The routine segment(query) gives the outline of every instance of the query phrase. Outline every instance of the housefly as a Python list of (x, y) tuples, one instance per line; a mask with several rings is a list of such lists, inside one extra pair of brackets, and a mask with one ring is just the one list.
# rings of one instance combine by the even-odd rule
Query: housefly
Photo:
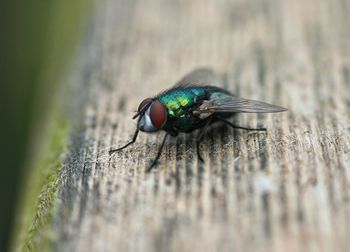
[(157, 155), (146, 171), (150, 171), (155, 166), (161, 155), (166, 140), (169, 135), (175, 137), (180, 133), (189, 133), (197, 129), (201, 129), (196, 141), (198, 159), (203, 162), (203, 159), (200, 153), (199, 145), (208, 127), (214, 122), (221, 121), (233, 128), (248, 130), (267, 130), (263, 128), (256, 129), (236, 126), (227, 119), (238, 113), (274, 113), (286, 111), (287, 109), (280, 106), (269, 104), (264, 102), (240, 98), (220, 87), (214, 86), (217, 81), (216, 77), (212, 70), (204, 68), (200, 68), (193, 71), (184, 77), (171, 88), (151, 98), (146, 98), (140, 103), (136, 114), (132, 119), (137, 119), (137, 128), (131, 141), (119, 148), (109, 150), (110, 154), (117, 152), (127, 147), (136, 141), (139, 131), (148, 133), (155, 132), (162, 130), (166, 132), (158, 151)]

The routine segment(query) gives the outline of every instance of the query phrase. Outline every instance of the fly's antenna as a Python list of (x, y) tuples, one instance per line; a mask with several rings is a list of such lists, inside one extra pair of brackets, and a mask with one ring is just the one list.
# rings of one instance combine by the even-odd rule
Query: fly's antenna
[(141, 113), (141, 111), (137, 112), (132, 118), (133, 119), (137, 118)]
[(148, 104), (147, 104), (139, 111), (131, 118), (133, 119), (138, 118), (136, 117), (140, 116), (140, 114), (144, 113), (148, 108), (153, 101), (152, 99)]

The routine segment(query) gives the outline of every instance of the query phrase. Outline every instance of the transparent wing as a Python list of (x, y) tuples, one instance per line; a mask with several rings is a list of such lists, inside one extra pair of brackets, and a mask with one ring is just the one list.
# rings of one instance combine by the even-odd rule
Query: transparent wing
[(199, 68), (194, 70), (186, 75), (176, 83), (174, 87), (182, 87), (200, 85), (217, 85), (219, 84), (219, 80), (218, 76), (214, 73), (212, 69), (206, 68)]
[(273, 113), (285, 111), (288, 109), (275, 105), (269, 104), (264, 102), (240, 98), (239, 98), (220, 88), (214, 87), (215, 86), (221, 86), (218, 76), (209, 68), (198, 68), (186, 75), (179, 81), (175, 85), (173, 88), (177, 88), (200, 85), (205, 86), (210, 86), (207, 88), (212, 88), (213, 92), (211, 95), (209, 100), (205, 100), (203, 103), (194, 113), (201, 114), (208, 114), (217, 112), (240, 113)]
[(267, 103), (259, 101), (254, 100), (250, 100), (236, 97), (237, 96), (226, 94), (219, 93), (211, 95), (210, 100), (208, 100), (199, 107), (198, 113), (213, 113), (218, 112), (241, 113), (274, 113), (286, 111), (287, 109), (280, 106), (274, 105)]

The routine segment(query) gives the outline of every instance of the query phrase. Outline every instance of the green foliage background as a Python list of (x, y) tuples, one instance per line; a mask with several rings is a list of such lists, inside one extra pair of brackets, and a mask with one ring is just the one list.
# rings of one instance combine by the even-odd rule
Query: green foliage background
[(56, 94), (74, 51), (75, 46), (90, 6), (90, 2), (81, 0), (72, 1), (64, 0), (57, 1), (51, 0), (42, 1), (38, 0), (21, 1), (17, 0), (5, 0), (0, 2), (0, 28), (1, 32), (0, 47), (1, 54), (0, 65), (1, 130), (1, 154), (0, 198), (1, 202), (0, 213), (0, 251), (5, 251), (9, 249), (10, 237), (14, 229), (15, 217), (18, 210), (15, 206), (24, 206), (18, 200), (24, 184), (28, 184), (31, 177), (31, 168), (41, 160), (51, 160), (44, 157), (49, 153), (40, 152), (42, 144), (55, 138), (55, 134), (45, 139), (45, 134), (50, 113), (52, 114), (52, 105), (56, 98)]

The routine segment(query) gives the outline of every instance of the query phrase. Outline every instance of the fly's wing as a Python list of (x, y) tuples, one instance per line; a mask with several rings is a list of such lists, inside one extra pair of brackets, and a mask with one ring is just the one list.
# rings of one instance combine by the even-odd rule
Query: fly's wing
[(211, 95), (209, 100), (204, 101), (202, 105), (198, 109), (195, 113), (200, 114), (204, 113), (204, 114), (220, 112), (235, 113), (274, 113), (286, 111), (287, 109), (280, 106), (269, 104), (264, 102), (239, 98), (233, 95), (225, 93), (217, 92)]
[(176, 83), (174, 87), (184, 87), (188, 86), (205, 85), (218, 85), (219, 81), (218, 76), (214, 73), (212, 69), (206, 68), (198, 68), (189, 73)]
[(221, 86), (218, 78), (212, 70), (208, 68), (200, 68), (191, 72), (178, 81), (173, 88), (179, 88), (184, 87), (201, 85), (206, 87), (211, 94), (209, 99), (203, 101), (202, 105), (197, 108), (193, 113), (199, 115), (203, 118), (208, 116), (213, 113), (217, 112), (238, 113), (273, 113), (285, 111), (286, 109), (282, 107), (258, 101), (239, 98), (231, 94), (227, 91), (212, 85)]

